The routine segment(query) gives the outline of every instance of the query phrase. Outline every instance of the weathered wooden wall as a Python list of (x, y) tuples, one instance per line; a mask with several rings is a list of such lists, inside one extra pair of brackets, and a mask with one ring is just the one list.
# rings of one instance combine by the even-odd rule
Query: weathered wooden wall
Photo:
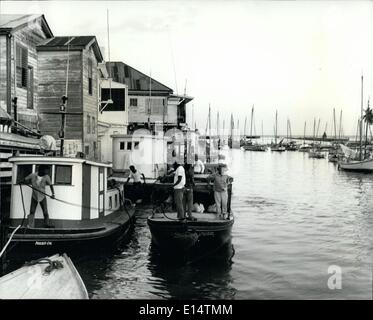
[[(99, 94), (98, 89), (98, 78), (97, 61), (93, 51), (90, 47), (87, 49), (83, 50), (82, 60), (83, 68), (83, 116), (84, 128), (83, 132), (84, 142), (84, 147), (89, 146), (89, 154), (85, 155), (90, 159), (98, 159), (99, 156), (98, 151), (98, 130), (97, 126), (98, 116), (98, 98)], [(89, 58), (92, 62), (92, 94), (89, 94), (88, 87), (88, 64)], [(88, 125), (87, 120), (89, 115), (91, 123), (92, 124)], [(86, 132), (88, 127), (90, 127), (90, 133)]]
[[(12, 60), (11, 71), (11, 97), (18, 97), (18, 118), (21, 123), (37, 130), (38, 120), (36, 107), (38, 91), (37, 92), (38, 84), (38, 70), (36, 44), (37, 45), (41, 43), (47, 38), (41, 27), (41, 18), (33, 22), (31, 22), (23, 28), (14, 32), (11, 44), (11, 54)], [(17, 87), (16, 82), (16, 45), (19, 44), (28, 49), (28, 65), (33, 67), (34, 73), (33, 89), (34, 93), (34, 109), (27, 109), (27, 89)]]
[(4, 109), (5, 110), (7, 110), (7, 102), (6, 83), (7, 82), (6, 75), (7, 77), (6, 70), (6, 35), (0, 35), (0, 107)]
[[(66, 83), (68, 79), (68, 89), (67, 93), (68, 99), (66, 112), (82, 112), (82, 55), (80, 51), (70, 51), (68, 56), (67, 51), (38, 51), (38, 63), (39, 67), (38, 74), (38, 108), (40, 120), (40, 129), (42, 134), (47, 134), (59, 139), (58, 135), (61, 125), (61, 117), (59, 114), (55, 115), (45, 114), (45, 112), (58, 112), (61, 104), (61, 97), (65, 95)], [(66, 115), (65, 139), (83, 139), (82, 131), (83, 121), (81, 115)], [(69, 72), (67, 80), (67, 65), (69, 55)]]
[[(128, 99), (137, 99), (137, 106), (128, 106), (128, 122), (148, 122), (148, 109), (149, 105), (148, 101), (149, 97), (145, 96), (136, 96), (130, 95)], [(159, 100), (165, 100), (164, 102), (165, 106), (155, 108), (151, 103), (151, 109), (150, 122), (160, 122), (167, 121), (168, 113), (167, 98), (163, 97), (151, 97), (152, 101)]]

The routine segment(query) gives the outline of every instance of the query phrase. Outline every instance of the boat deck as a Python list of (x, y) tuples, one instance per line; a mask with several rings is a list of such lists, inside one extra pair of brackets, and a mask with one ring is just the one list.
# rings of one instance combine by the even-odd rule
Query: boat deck
[(168, 212), (164, 214), (162, 213), (158, 213), (152, 217), (150, 219), (155, 222), (165, 222), (163, 221), (177, 222), (189, 224), (197, 224), (201, 222), (206, 223), (206, 222), (210, 223), (219, 224), (226, 224), (227, 222), (228, 221), (233, 220), (233, 215), (231, 214), (229, 219), (225, 219), (219, 218), (218, 214), (212, 213), (193, 213), (193, 217), (197, 219), (196, 221), (188, 220), (187, 220), (183, 222), (177, 219), (177, 213), (175, 212)]
[(48, 273), (45, 270), (48, 265), (39, 263), (23, 267), (0, 278), (0, 299), (88, 299), (88, 293), (80, 276), (70, 259), (65, 255), (55, 255), (49, 258), (52, 261), (59, 261), (62, 265), (62, 269), (55, 269)]

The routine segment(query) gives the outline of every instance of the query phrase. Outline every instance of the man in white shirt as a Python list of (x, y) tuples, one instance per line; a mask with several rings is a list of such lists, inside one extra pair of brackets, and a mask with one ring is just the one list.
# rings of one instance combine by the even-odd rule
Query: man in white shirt
[(200, 173), (200, 174), (204, 173), (205, 169), (205, 165), (203, 163), (198, 157), (198, 155), (195, 155), (195, 162), (194, 169), (194, 173)]
[(183, 203), (184, 189), (186, 180), (184, 167), (176, 162), (172, 165), (175, 171), (173, 188), (174, 190), (174, 197), (177, 213), (178, 220), (179, 219), (185, 219), (184, 207)]
[(141, 175), (143, 178), (145, 182), (145, 178), (144, 174), (142, 174), (137, 170), (136, 170), (135, 166), (132, 165), (128, 168), (130, 168), (130, 172), (129, 176), (127, 180), (127, 184), (132, 178), (134, 184), (142, 183), (141, 182)]
[(143, 199), (142, 189), (141, 184), (141, 177), (143, 177), (145, 184), (145, 176), (137, 170), (136, 170), (135, 166), (132, 165), (128, 168), (130, 168), (130, 173), (126, 182), (126, 185), (132, 178), (133, 182), (133, 195), (134, 199), (131, 200), (137, 201), (139, 199)]

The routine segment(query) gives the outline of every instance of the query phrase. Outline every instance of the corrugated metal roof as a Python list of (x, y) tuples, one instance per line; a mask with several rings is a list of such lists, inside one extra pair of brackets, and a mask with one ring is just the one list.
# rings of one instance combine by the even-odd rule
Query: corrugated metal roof
[(152, 78), (145, 74), (126, 64), (122, 62), (107, 62), (107, 66), (110, 76), (114, 81), (125, 84), (127, 85), (130, 91), (150, 91), (150, 88), (153, 92), (157, 91), (161, 91), (173, 94), (173, 90), (156, 80)]
[(64, 36), (60, 36), (62, 37), (55, 37), (50, 40), (47, 42), (38, 46), (39, 48), (44, 47), (50, 47), (79, 46), (85, 47), (86, 46), (96, 37), (94, 36), (68, 36), (70, 37)]
[(71, 50), (81, 50), (87, 47), (92, 42), (92, 48), (96, 56), (98, 62), (103, 62), (103, 57), (96, 38), (95, 36), (58, 36), (60, 37), (55, 37), (42, 43), (37, 46), (37, 50), (42, 51), (63, 51), (68, 49)]

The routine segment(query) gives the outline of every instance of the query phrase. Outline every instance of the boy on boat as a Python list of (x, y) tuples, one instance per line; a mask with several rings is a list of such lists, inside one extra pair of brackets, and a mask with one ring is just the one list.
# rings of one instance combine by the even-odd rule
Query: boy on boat
[(205, 169), (205, 166), (201, 160), (199, 159), (197, 154), (196, 153), (195, 158), (194, 173), (200, 174), (204, 173)]
[(132, 165), (128, 168), (130, 169), (130, 173), (128, 178), (126, 182), (127, 185), (131, 179), (133, 180), (134, 192), (135, 201), (136, 201), (140, 198), (142, 198), (140, 194), (141, 192), (141, 176), (143, 179), (145, 184), (145, 175), (137, 170), (134, 165)]
[(216, 207), (216, 212), (220, 218), (226, 218), (227, 213), (228, 197), (228, 192), (229, 176), (225, 174), (226, 166), (225, 164), (219, 164), (217, 169), (217, 173), (212, 175), (208, 177), (208, 182), (211, 186), (211, 180), (214, 179), (213, 191), (214, 189), (214, 196)]
[(31, 182), (32, 189), (33, 189), (30, 209), (30, 213), (28, 217), (28, 227), (32, 229), (35, 225), (34, 219), (36, 208), (39, 203), (43, 212), (44, 220), (44, 228), (53, 228), (49, 221), (49, 217), (47, 205), (46, 192), (46, 185), (49, 185), (52, 194), (51, 198), (54, 199), (55, 195), (54, 189), (49, 175), (49, 171), (48, 166), (44, 165), (40, 165), (38, 169), (38, 173), (32, 173), (25, 178), (25, 183)]

